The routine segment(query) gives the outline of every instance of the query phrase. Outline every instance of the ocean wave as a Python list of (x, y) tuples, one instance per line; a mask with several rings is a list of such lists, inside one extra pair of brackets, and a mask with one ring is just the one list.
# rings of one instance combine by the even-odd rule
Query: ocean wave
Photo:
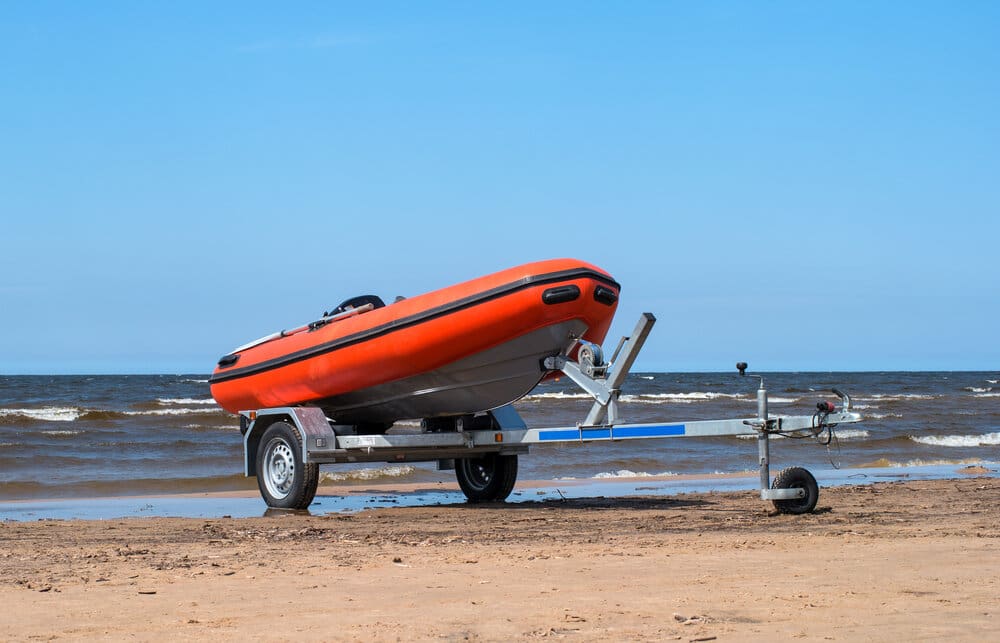
[(189, 383), (208, 383), (209, 379), (183, 379), (182, 382)]
[[(629, 394), (623, 395), (619, 398), (621, 402), (631, 404), (663, 404), (667, 403), (686, 404), (719, 399), (745, 399), (747, 395), (713, 392), (692, 392), (688, 393), (663, 393)], [(549, 392), (529, 395), (524, 397), (521, 401), (536, 401), (546, 399), (562, 400), (577, 399), (593, 399), (591, 395), (584, 393)], [(787, 401), (795, 401), (778, 398), (778, 402)]]
[(619, 400), (626, 403), (651, 404), (677, 403), (686, 404), (718, 399), (738, 399), (746, 397), (740, 394), (734, 394), (711, 392), (693, 392), (689, 393), (670, 393), (622, 395)]
[(897, 413), (866, 413), (864, 417), (865, 420), (877, 420), (891, 418), (902, 418), (904, 415)]
[(521, 401), (535, 401), (545, 399), (592, 399), (591, 395), (584, 393), (575, 393), (552, 392), (548, 393), (541, 393), (524, 396)]
[(1000, 397), (1000, 392), (989, 392), (985, 393), (978, 393), (974, 394), (974, 397), (981, 398), (989, 398)]
[(217, 402), (211, 398), (204, 399), (200, 398), (199, 399), (193, 398), (157, 398), (157, 402), (162, 405), (188, 405), (195, 404), (199, 405), (210, 404), (214, 405)]
[(29, 409), (22, 408), (14, 409), (0, 408), (0, 418), (21, 418), (33, 420), (61, 422), (69, 422), (74, 421), (80, 417), (83, 413), (81, 409), (74, 407), (45, 407)]
[(653, 376), (640, 375), (639, 378), (642, 379), (651, 381), (655, 379), (655, 377)]
[(992, 446), (1000, 445), (1000, 432), (986, 434), (974, 435), (921, 436), (920, 437), (910, 436), (911, 440), (921, 444), (933, 446), (956, 447), (969, 447)]
[(834, 429), (833, 433), (838, 439), (843, 440), (865, 439), (869, 437), (870, 435), (869, 431), (861, 429)]
[(798, 402), (800, 398), (769, 397), (768, 399), (769, 403), (785, 404)]
[(593, 476), (594, 479), (607, 479), (630, 478), (639, 478), (663, 476), (676, 476), (677, 474), (669, 471), (660, 473), (636, 472), (625, 469), (624, 469), (613, 472), (605, 472), (599, 473)]
[(390, 465), (378, 468), (366, 468), (353, 470), (341, 471), (321, 472), (320, 481), (323, 482), (375, 481), (384, 478), (395, 478), (404, 477), (412, 474), (417, 468), (407, 465)]
[(891, 460), (887, 458), (881, 458), (874, 461), (858, 465), (854, 468), (901, 468), (912, 467), (935, 466), (975, 465), (992, 464), (988, 461), (985, 461), (979, 458), (970, 458), (953, 460), (945, 459), (924, 460), (920, 459), (912, 459), (906, 462), (900, 462)]
[(199, 414), (213, 414), (226, 413), (220, 408), (178, 408), (158, 409), (138, 411), (125, 411), (121, 414), (128, 416), (169, 416)]
[(963, 391), (964, 390), (975, 393), (986, 393), (992, 391), (992, 387), (964, 387)]
[(993, 380), (987, 379), (986, 382), (990, 384), (996, 384), (1000, 383), (1000, 380)]
[(936, 399), (940, 396), (924, 394), (874, 394), (874, 395), (856, 398), (859, 400), (864, 401), (887, 402), (913, 400), (931, 400)]
[(54, 437), (69, 437), (81, 434), (84, 431), (76, 430), (51, 430), (47, 431), (41, 431), (39, 434)]

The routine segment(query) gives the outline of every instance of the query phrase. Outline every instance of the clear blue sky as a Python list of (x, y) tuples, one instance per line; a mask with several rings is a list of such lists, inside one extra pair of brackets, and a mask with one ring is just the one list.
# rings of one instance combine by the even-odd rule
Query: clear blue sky
[(252, 338), (306, 321), (353, 294), (412, 295), (520, 263), (564, 255), (605, 267), (624, 285), (614, 335), (629, 331), (641, 311), (653, 311), (660, 320), (637, 366), (641, 370), (728, 370), (739, 359), (766, 370), (1000, 369), (1000, 222), (1000, 3), (986, 2), (272, 3), (27, 2), (6, 5), (0, 16), (0, 373), (209, 372), (219, 355)]

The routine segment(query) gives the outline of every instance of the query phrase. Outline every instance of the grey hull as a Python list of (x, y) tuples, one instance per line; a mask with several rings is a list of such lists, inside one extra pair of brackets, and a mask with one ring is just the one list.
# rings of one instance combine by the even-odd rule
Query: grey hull
[(330, 418), (342, 423), (387, 423), (406, 418), (424, 418), (468, 414), (493, 409), (520, 399), (534, 388), (545, 374), (542, 362), (546, 357), (557, 355), (568, 347), (588, 329), (580, 320), (573, 320), (534, 331), (487, 350), (448, 364), (440, 368), (403, 379), (313, 402), (322, 408)]

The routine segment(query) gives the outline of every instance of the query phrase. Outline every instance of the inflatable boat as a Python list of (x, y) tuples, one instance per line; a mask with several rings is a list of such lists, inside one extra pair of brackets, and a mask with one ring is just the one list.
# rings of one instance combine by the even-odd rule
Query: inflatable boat
[(522, 398), (549, 373), (542, 362), (548, 357), (573, 354), (580, 339), (599, 344), (604, 340), (617, 306), (620, 287), (606, 272), (590, 264), (571, 259), (558, 259), (527, 264), (386, 305), (377, 295), (353, 297), (315, 321), (295, 329), (278, 332), (245, 345), (222, 357), (209, 381), (213, 398), (229, 412), (276, 407), (307, 405), (321, 407), (329, 418), (339, 423), (370, 426), (377, 433), (401, 418), (442, 418), (491, 410)]

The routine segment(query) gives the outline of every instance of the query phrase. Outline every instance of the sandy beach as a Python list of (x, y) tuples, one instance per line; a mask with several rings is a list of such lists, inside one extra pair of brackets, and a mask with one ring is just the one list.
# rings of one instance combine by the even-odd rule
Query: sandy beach
[(1000, 632), (996, 598), (1000, 592), (1000, 548), (997, 511), (1000, 479), (974, 477), (957, 480), (890, 482), (824, 489), (817, 513), (804, 516), (776, 515), (749, 493), (688, 494), (668, 497), (574, 499), (506, 505), (403, 507), (324, 516), (284, 515), (238, 519), (135, 518), (101, 521), (0, 522), (0, 637), (10, 640), (51, 639), (380, 640), (498, 640), (548, 638), (575, 640), (985, 640)]

